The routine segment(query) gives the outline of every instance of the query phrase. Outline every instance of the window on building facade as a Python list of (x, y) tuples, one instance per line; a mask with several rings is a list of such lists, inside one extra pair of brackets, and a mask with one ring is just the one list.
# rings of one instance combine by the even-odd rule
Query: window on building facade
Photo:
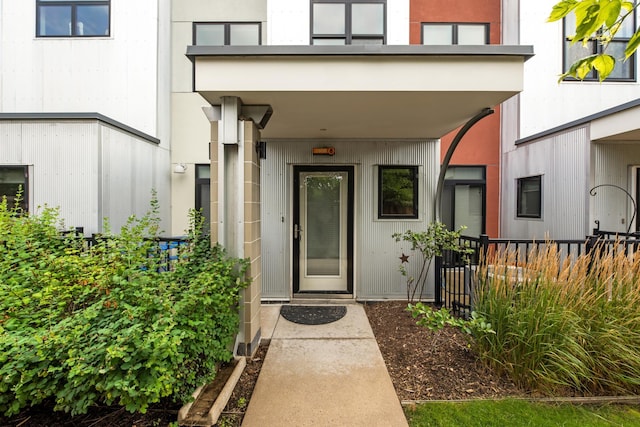
[(418, 218), (418, 166), (378, 166), (378, 218)]
[[(0, 199), (6, 197), (8, 207), (11, 208), (15, 206), (17, 201), (19, 201), (18, 206), (25, 211), (28, 211), (28, 170), (26, 166), (0, 166)], [(21, 198), (17, 198), (19, 194)]]
[[(606, 49), (606, 53), (617, 59), (614, 69), (605, 81), (636, 81), (635, 58), (635, 54), (627, 60), (623, 62), (625, 48), (636, 28), (636, 19), (634, 14), (623, 21), (622, 27), (618, 31), (615, 38), (610, 41)], [(572, 45), (570, 36), (575, 34), (575, 15), (571, 14), (563, 20), (564, 36), (563, 65), (563, 72), (568, 71), (573, 63), (581, 58), (596, 54), (603, 53), (603, 47), (597, 40), (593, 39), (587, 42), (585, 47), (580, 41)], [(583, 79), (586, 81), (599, 81), (599, 77), (597, 71), (593, 70)], [(570, 81), (575, 79), (568, 77), (564, 81)]]
[(446, 173), (441, 202), (441, 219), (449, 230), (457, 230), (465, 226), (464, 235), (475, 236), (485, 233), (486, 225), (486, 172), (484, 166), (450, 166)]
[(542, 175), (527, 177), (517, 179), (517, 217), (526, 218), (542, 218)]
[(422, 23), (422, 43), (426, 45), (480, 45), (489, 44), (489, 24), (477, 23)]
[(210, 164), (201, 164), (195, 166), (196, 175), (195, 182), (195, 209), (200, 211), (202, 214), (204, 219), (203, 230), (206, 234), (210, 233), (211, 210), (210, 185)]
[(110, 35), (110, 0), (36, 0), (36, 37), (104, 37)]
[(194, 23), (193, 40), (194, 45), (222, 46), (227, 45), (261, 45), (261, 24), (258, 22), (226, 22), (206, 23), (202, 22), (200, 23)]
[(386, 39), (386, 0), (311, 0), (311, 45), (343, 45), (386, 44)]

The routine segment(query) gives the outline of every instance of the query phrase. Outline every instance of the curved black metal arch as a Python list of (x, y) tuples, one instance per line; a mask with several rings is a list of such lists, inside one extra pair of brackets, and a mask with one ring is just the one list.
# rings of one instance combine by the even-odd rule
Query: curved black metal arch
[(442, 193), (444, 185), (445, 176), (452, 156), (462, 138), (472, 126), (482, 119), (494, 113), (494, 110), (490, 108), (485, 108), (469, 120), (457, 133), (448, 149), (441, 165), (435, 196), (434, 211), (434, 218), (436, 222), (440, 222), (441, 206)]
[[(631, 201), (633, 205), (633, 214), (631, 220), (627, 229), (627, 234), (629, 234), (634, 221), (636, 216), (637, 209), (637, 205), (635, 200), (631, 194), (625, 189), (619, 186), (612, 184), (601, 184), (596, 186), (595, 186), (589, 190), (589, 195), (593, 196), (597, 195), (596, 189), (602, 187), (612, 187), (624, 192), (628, 196)], [(599, 221), (598, 226), (599, 228)]]

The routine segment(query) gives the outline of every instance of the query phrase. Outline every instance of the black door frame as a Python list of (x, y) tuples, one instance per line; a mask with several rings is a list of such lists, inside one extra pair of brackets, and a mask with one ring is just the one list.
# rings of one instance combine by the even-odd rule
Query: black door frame
[(338, 291), (300, 291), (300, 240), (292, 233), (291, 237), (292, 247), (293, 269), (293, 294), (353, 294), (353, 259), (354, 237), (354, 166), (338, 165), (333, 166), (329, 165), (325, 166), (311, 165), (294, 165), (293, 172), (293, 225), (300, 224), (300, 172), (346, 172), (348, 180), (347, 187), (348, 191), (347, 198), (347, 290), (342, 292)]

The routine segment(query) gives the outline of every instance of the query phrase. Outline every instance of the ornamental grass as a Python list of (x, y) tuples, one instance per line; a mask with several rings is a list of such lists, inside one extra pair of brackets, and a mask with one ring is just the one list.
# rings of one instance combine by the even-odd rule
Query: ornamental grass
[(519, 258), (515, 252), (503, 251), (493, 254), (479, 267), (475, 306), (476, 311), (492, 324), (495, 334), (482, 334), (475, 338), (481, 357), (496, 369), (507, 374), (520, 386), (547, 394), (566, 393), (586, 395), (619, 394), (638, 394), (640, 390), (640, 254), (636, 252), (627, 253), (618, 245), (600, 249), (578, 257), (566, 257), (552, 244), (545, 244), (530, 252), (525, 263), (515, 263)]

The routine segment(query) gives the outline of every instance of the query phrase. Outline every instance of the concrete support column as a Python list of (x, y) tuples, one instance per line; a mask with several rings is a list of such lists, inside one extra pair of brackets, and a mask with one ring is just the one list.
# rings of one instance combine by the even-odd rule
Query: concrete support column
[(251, 278), (251, 285), (241, 293), (240, 320), (237, 353), (241, 355), (252, 355), (260, 341), (261, 257), (260, 230), (260, 178), (259, 159), (254, 146), (259, 137), (259, 132), (254, 123), (250, 121), (239, 120), (241, 107), (239, 97), (223, 97), (218, 120), (212, 123), (211, 166), (211, 234), (212, 244), (219, 243), (223, 245), (230, 256), (249, 259), (250, 265), (246, 275)]
[(244, 210), (244, 258), (249, 259), (250, 265), (247, 273), (252, 279), (250, 286), (244, 290), (242, 301), (242, 308), (241, 327), (246, 341), (238, 346), (238, 353), (244, 355), (252, 355), (258, 347), (261, 334), (260, 316), (261, 300), (261, 213), (260, 194), (260, 160), (254, 146), (260, 137), (260, 133), (253, 121), (245, 121), (243, 135), (244, 139), (243, 156), (244, 190), (244, 200), (243, 204)]

